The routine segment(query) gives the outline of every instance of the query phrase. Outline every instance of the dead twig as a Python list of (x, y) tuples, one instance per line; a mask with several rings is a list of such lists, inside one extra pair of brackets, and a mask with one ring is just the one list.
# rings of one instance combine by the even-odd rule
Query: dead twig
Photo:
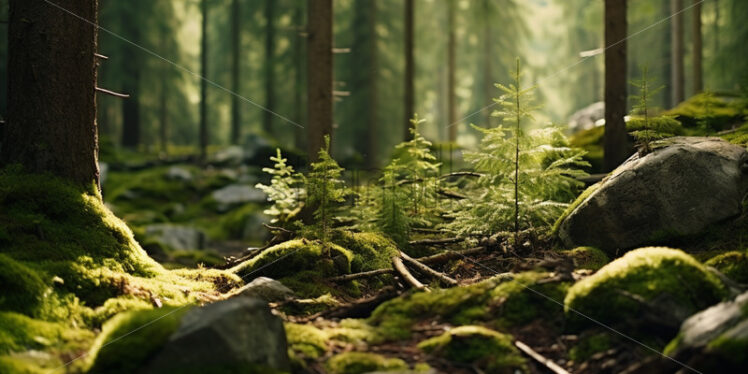
[(430, 292), (430, 289), (423, 284), (414, 277), (408, 270), (403, 263), (401, 258), (397, 256), (393, 256), (392, 261), (394, 268), (400, 276), (405, 281), (412, 287), (419, 290)]
[(544, 366), (549, 370), (557, 374), (571, 374), (550, 359), (543, 356), (524, 343), (518, 340), (517, 339), (514, 343), (515, 346), (524, 353), (532, 358), (536, 361)]
[(443, 273), (439, 272), (416, 260), (401, 251), (399, 256), (419, 271), (433, 277), (437, 279), (443, 283), (450, 286), (455, 286), (459, 283), (456, 280), (450, 277)]
[(456, 237), (455, 238), (435, 239), (426, 239), (409, 241), (408, 244), (411, 245), (438, 245), (458, 243), (465, 239)]
[(344, 282), (362, 278), (372, 277), (377, 275), (390, 274), (394, 273), (394, 269), (377, 269), (373, 270), (364, 272), (349, 274), (345, 274), (345, 275), (328, 278), (329, 281), (334, 282)]
[(442, 263), (454, 259), (461, 258), (465, 256), (474, 254), (479, 253), (485, 251), (485, 247), (480, 246), (458, 251), (450, 250), (430, 256), (418, 258), (417, 260), (425, 264)]

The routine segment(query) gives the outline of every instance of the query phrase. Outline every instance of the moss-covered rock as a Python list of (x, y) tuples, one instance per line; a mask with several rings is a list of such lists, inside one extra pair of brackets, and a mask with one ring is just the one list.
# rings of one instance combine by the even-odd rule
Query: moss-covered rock
[(349, 250), (328, 242), (326, 249), (320, 242), (303, 239), (296, 239), (285, 242), (264, 250), (261, 254), (230, 269), (231, 272), (236, 274), (243, 278), (251, 274), (257, 276), (262, 275), (277, 279), (292, 275), (305, 270), (314, 270), (322, 276), (350, 273), (353, 255)]
[(491, 373), (513, 373), (517, 370), (527, 371), (525, 360), (512, 343), (512, 337), (481, 326), (461, 326), (450, 330), (439, 336), (424, 341), (418, 344), (419, 348), (430, 354), (455, 362), (472, 365)]
[(399, 250), (394, 242), (378, 233), (367, 232), (359, 233), (343, 230), (336, 230), (333, 234), (333, 242), (351, 251), (354, 255), (354, 259), (351, 265), (354, 272), (364, 271), (387, 268), (391, 268), (391, 258), (398, 254)]
[(573, 260), (576, 268), (583, 269), (587, 269), (596, 271), (610, 262), (609, 257), (602, 251), (594, 247), (578, 247), (566, 252)]
[(744, 251), (731, 251), (713, 257), (704, 263), (704, 264), (715, 268), (733, 281), (744, 284), (748, 284), (748, 254)]
[(167, 341), (170, 335), (176, 331), (179, 326), (180, 319), (189, 308), (160, 308), (162, 309), (139, 310), (131, 311), (119, 314), (105, 323), (90, 352), (89, 357), (91, 361), (90, 373), (130, 373), (139, 368), (146, 359), (160, 349)]
[(295, 357), (301, 355), (308, 358), (319, 358), (327, 349), (327, 343), (328, 337), (325, 331), (319, 329), (313, 325), (305, 324), (289, 323), (284, 323), (289, 350), (294, 351)]
[(603, 146), (604, 126), (601, 126), (581, 131), (571, 136), (569, 141), (571, 146), (585, 150), (588, 153), (583, 157), (591, 164), (591, 172), (602, 172), (604, 167), (603, 162)]
[(562, 282), (538, 283), (548, 274), (535, 272), (518, 273), (513, 277), (494, 277), (472, 285), (436, 291), (428, 293), (416, 293), (392, 300), (379, 306), (372, 314), (368, 322), (375, 327), (379, 338), (386, 340), (407, 338), (410, 334), (410, 328), (417, 319), (434, 318), (460, 325), (471, 324), (477, 322), (487, 323), (499, 327), (509, 327), (524, 324), (541, 317), (550, 320), (561, 317), (564, 310), (560, 306), (569, 284)]
[(360, 374), (377, 371), (396, 371), (407, 370), (408, 366), (403, 360), (395, 358), (388, 358), (374, 353), (354, 352), (349, 352), (336, 355), (326, 362), (326, 366), (331, 374)]
[(718, 278), (692, 257), (679, 250), (659, 247), (650, 247), (635, 250), (601, 268), (593, 275), (578, 282), (569, 289), (564, 302), (566, 312), (577, 324), (584, 325), (591, 323), (576, 314), (579, 313), (603, 323), (610, 324), (629, 322), (641, 317), (645, 307), (640, 301), (665, 304), (673, 318), (682, 320), (699, 310), (718, 302), (727, 295), (725, 287)]
[(731, 126), (737, 124), (742, 123), (747, 114), (740, 106), (735, 97), (725, 96), (719, 96), (709, 93), (701, 93), (691, 97), (674, 108), (663, 113), (665, 115), (674, 117), (684, 125), (682, 126), (699, 131), (694, 134), (703, 135), (727, 129)]

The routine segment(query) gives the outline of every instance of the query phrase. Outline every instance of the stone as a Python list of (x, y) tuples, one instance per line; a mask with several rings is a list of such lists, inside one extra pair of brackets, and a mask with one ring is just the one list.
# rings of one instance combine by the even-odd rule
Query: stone
[(266, 201), (266, 196), (264, 192), (257, 188), (251, 186), (240, 184), (231, 184), (220, 189), (213, 191), (211, 195), (213, 199), (217, 202), (220, 210), (224, 210), (233, 205), (248, 203), (250, 202), (261, 203)]
[(267, 277), (258, 277), (248, 284), (239, 289), (238, 293), (242, 296), (254, 297), (269, 302), (274, 302), (285, 301), (293, 296), (293, 291), (278, 281)]
[(621, 252), (635, 247), (657, 243), (672, 238), (698, 234), (710, 225), (741, 214), (741, 201), (748, 190), (748, 154), (745, 149), (718, 138), (696, 137), (677, 137), (654, 143), (655, 151), (642, 157), (635, 154), (599, 183), (590, 187), (568, 209), (556, 225), (558, 235), (567, 247), (592, 246), (604, 250), (608, 255), (615, 256)]
[(238, 165), (242, 163), (245, 158), (245, 154), (242, 147), (236, 146), (230, 146), (215, 153), (211, 158), (213, 163), (223, 165)]
[(568, 125), (571, 132), (574, 133), (590, 129), (596, 127), (599, 120), (604, 119), (605, 103), (601, 101), (600, 102), (596, 102), (585, 107), (572, 114), (568, 121)]
[(257, 299), (246, 297), (236, 297), (188, 311), (181, 320), (178, 328), (169, 338), (163, 348), (145, 363), (139, 373), (146, 374), (154, 373), (201, 372), (247, 372), (290, 371), (290, 364), (284, 327), (280, 318), (272, 314), (266, 302)]
[(189, 250), (204, 249), (205, 243), (205, 234), (197, 229), (187, 226), (183, 226), (167, 224), (153, 224), (145, 227), (145, 233), (153, 239), (166, 245), (173, 249), (180, 250)]
[(166, 176), (168, 179), (181, 181), (185, 182), (189, 182), (193, 180), (193, 176), (191, 172), (185, 168), (178, 166), (172, 166), (166, 171)]

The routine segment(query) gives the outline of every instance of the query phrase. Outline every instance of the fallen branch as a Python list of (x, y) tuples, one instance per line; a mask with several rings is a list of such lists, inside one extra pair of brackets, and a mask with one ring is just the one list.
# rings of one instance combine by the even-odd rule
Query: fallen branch
[(450, 260), (485, 251), (485, 247), (480, 246), (458, 251), (450, 250), (430, 256), (418, 258), (417, 260), (425, 264), (442, 263)]
[(400, 253), (400, 257), (421, 272), (429, 275), (439, 280), (443, 283), (450, 286), (455, 286), (459, 283), (456, 280), (450, 277), (443, 273), (437, 271), (412, 258), (406, 254), (401, 251)]
[(375, 270), (350, 274), (345, 274), (345, 275), (328, 278), (329, 281), (336, 282), (344, 282), (362, 278), (372, 277), (377, 275), (390, 274), (394, 273), (394, 269), (377, 269)]
[(414, 288), (418, 290), (422, 290), (430, 293), (430, 289), (424, 285), (413, 276), (408, 270), (403, 263), (401, 258), (395, 255), (392, 259), (393, 266), (402, 279)]
[(468, 197), (467, 196), (460, 194), (456, 192), (440, 188), (437, 192), (439, 194), (446, 197), (456, 199), (465, 199)]
[(294, 232), (286, 229), (282, 227), (276, 226), (272, 226), (265, 223), (261, 224), (272, 233), (280, 232), (292, 235), (296, 233)]
[(549, 370), (557, 374), (571, 374), (550, 359), (543, 356), (524, 343), (518, 340), (514, 341), (514, 345), (524, 353), (532, 358), (539, 363), (545, 366)]
[(435, 239), (426, 239), (410, 241), (407, 243), (410, 245), (434, 245), (451, 244), (460, 242), (464, 240), (464, 238), (459, 238), (455, 238)]
[(94, 52), (94, 56), (97, 58), (104, 60), (108, 60), (109, 58), (110, 57), (101, 54), (95, 53)]

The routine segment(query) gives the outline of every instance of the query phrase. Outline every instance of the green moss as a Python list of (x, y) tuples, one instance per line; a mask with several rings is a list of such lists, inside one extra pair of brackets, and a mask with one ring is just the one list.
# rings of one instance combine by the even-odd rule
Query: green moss
[(340, 305), (340, 302), (328, 293), (315, 298), (305, 299), (296, 299), (291, 302), (283, 304), (280, 309), (283, 312), (290, 315), (300, 316), (308, 316)]
[(731, 143), (746, 146), (748, 146), (748, 121), (739, 127), (735, 131), (725, 134), (721, 135), (721, 139), (722, 138)]
[(738, 339), (724, 334), (711, 342), (707, 346), (708, 351), (721, 359), (727, 360), (736, 367), (741, 367), (745, 368), (748, 363), (748, 356), (746, 356), (746, 352), (748, 352), (748, 339)]
[(669, 295), (678, 306), (692, 313), (718, 302), (726, 296), (725, 286), (700, 263), (682, 251), (660, 247), (649, 247), (631, 251), (600, 269), (593, 275), (578, 282), (568, 290), (565, 300), (565, 309), (578, 323), (585, 324), (586, 320), (576, 316), (574, 310), (601, 322), (610, 324), (637, 318), (640, 314), (641, 306), (635, 301), (621, 293), (622, 290), (647, 300), (651, 300), (662, 295)]
[(599, 126), (587, 130), (581, 131), (571, 136), (569, 143), (572, 147), (584, 149), (587, 153), (584, 157), (591, 165), (591, 170), (595, 172), (601, 172), (603, 169), (603, 165), (604, 155), (603, 148), (604, 126)]
[(580, 194), (575, 201), (571, 203), (556, 221), (553, 226), (551, 232), (554, 235), (558, 233), (560, 226), (567, 217), (581, 204), (597, 190), (601, 186), (601, 182), (599, 182), (589, 187)]
[[(319, 242), (302, 239), (296, 239), (279, 244), (265, 250), (259, 255), (230, 269), (231, 272), (236, 274), (243, 278), (250, 274), (254, 276), (268, 276), (276, 279), (295, 274), (300, 271), (309, 270), (316, 270), (323, 276), (329, 276), (339, 274), (350, 273), (353, 254), (348, 250), (334, 244), (329, 244), (329, 257), (327, 252)], [(272, 263), (279, 259), (283, 261)]]
[(89, 356), (91, 363), (90, 373), (128, 373), (133, 372), (142, 365), (144, 361), (157, 351), (165, 344), (169, 337), (178, 327), (182, 316), (189, 308), (183, 307), (181, 308), (166, 308), (147, 310), (137, 310), (119, 314), (104, 324), (102, 331), (90, 351)]
[(593, 355), (600, 352), (603, 352), (609, 349), (612, 345), (610, 334), (611, 333), (604, 332), (600, 333), (594, 333), (581, 337), (576, 345), (569, 350), (569, 357), (574, 361), (580, 363), (585, 361)]
[(392, 257), (398, 254), (399, 250), (394, 242), (378, 233), (364, 232), (366, 233), (356, 233), (344, 230), (335, 230), (332, 241), (344, 248), (350, 250), (354, 255), (354, 259), (352, 263), (352, 270), (356, 272), (387, 268), (391, 268), (391, 261)]
[(295, 355), (301, 354), (305, 357), (312, 358), (319, 358), (327, 349), (327, 334), (314, 326), (305, 324), (285, 323), (284, 325), (289, 349), (294, 351)]
[(361, 374), (376, 371), (389, 371), (408, 370), (408, 365), (403, 361), (396, 358), (387, 358), (377, 354), (360, 352), (347, 352), (332, 357), (326, 364), (328, 371), (332, 374)]
[[(536, 283), (548, 275), (544, 273), (526, 272), (517, 274), (511, 281), (501, 277), (491, 278), (469, 286), (459, 287), (443, 290), (435, 290), (429, 293), (416, 293), (389, 301), (376, 308), (369, 321), (376, 329), (378, 335), (384, 340), (395, 340), (410, 337), (410, 328), (416, 319), (435, 318), (461, 325), (479, 322), (487, 322), (499, 327), (506, 327), (524, 324), (540, 317), (550, 319), (563, 316), (563, 309), (559, 306), (569, 284), (561, 282), (553, 282), (541, 284)], [(544, 295), (558, 302), (553, 302), (540, 295)]]
[(37, 314), (44, 300), (51, 292), (50, 287), (41, 279), (37, 273), (22, 264), (17, 262), (5, 255), (0, 253), (0, 310), (9, 310), (33, 315)]
[(89, 340), (93, 338), (94, 334), (87, 330), (77, 328), (58, 322), (49, 322), (32, 319), (24, 315), (10, 312), (0, 312), (0, 354), (30, 350), (52, 349), (56, 350), (78, 348), (87, 344)]
[(23, 374), (48, 374), (49, 370), (41, 367), (37, 364), (28, 360), (25, 360), (18, 357), (6, 356), (0, 356), (0, 372), (4, 373)]
[(744, 251), (731, 251), (713, 257), (704, 263), (705, 265), (712, 266), (732, 280), (739, 283), (748, 284), (748, 254)]
[(567, 252), (566, 253), (574, 260), (575, 268), (595, 270), (595, 271), (601, 268), (611, 261), (609, 258), (603, 251), (594, 247), (578, 247)]
[(480, 326), (461, 326), (450, 330), (439, 336), (424, 341), (418, 344), (418, 347), (426, 352), (448, 360), (460, 363), (473, 365), (492, 373), (513, 373), (517, 370), (526, 371), (527, 367), (524, 359), (512, 343), (512, 337)]
[(716, 96), (709, 93), (702, 93), (693, 96), (680, 104), (674, 108), (663, 113), (663, 115), (672, 116), (683, 124), (684, 127), (699, 130), (695, 135), (699, 135), (708, 134), (726, 129), (735, 124), (743, 122), (747, 113), (739, 106), (737, 101), (733, 98)]

